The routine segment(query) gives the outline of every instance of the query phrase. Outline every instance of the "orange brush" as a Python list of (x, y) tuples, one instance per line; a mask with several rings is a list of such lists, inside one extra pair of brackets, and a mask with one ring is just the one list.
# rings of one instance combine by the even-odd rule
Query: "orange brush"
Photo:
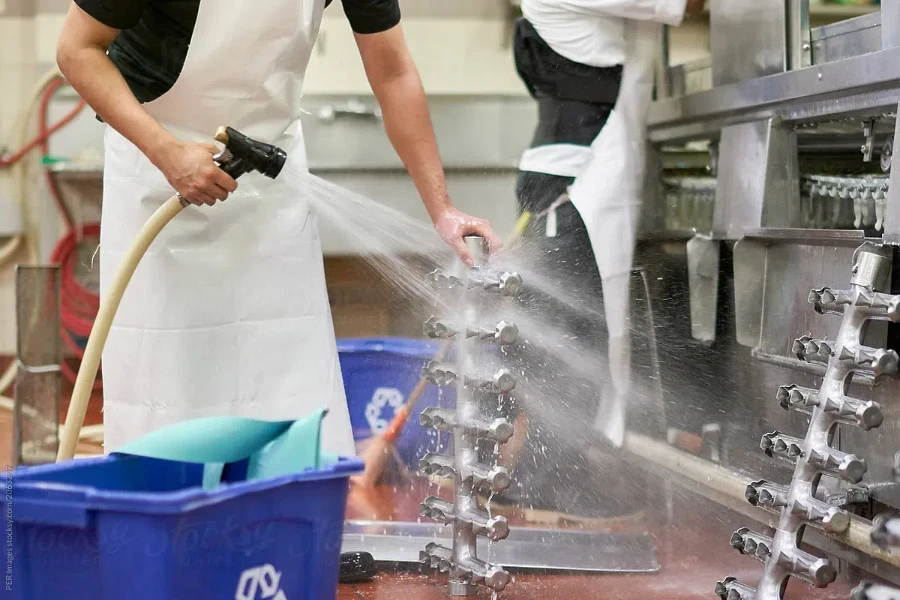
[[(402, 433), (416, 404), (424, 392), (428, 382), (424, 379), (420, 379), (411, 393), (407, 401), (396, 413), (389, 426), (379, 435), (372, 439), (361, 453), (360, 458), (365, 462), (365, 469), (363, 473), (351, 479), (357, 486), (370, 488), (375, 486), (383, 473), (388, 457), (394, 454), (394, 445)], [(432, 360), (441, 361), (452, 344), (452, 340), (444, 340)]]

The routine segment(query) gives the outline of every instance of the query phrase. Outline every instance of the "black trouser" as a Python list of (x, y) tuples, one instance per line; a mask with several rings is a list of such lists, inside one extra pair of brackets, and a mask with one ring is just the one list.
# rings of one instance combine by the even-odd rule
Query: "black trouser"
[[(622, 492), (635, 486), (611, 484), (616, 493), (608, 494), (609, 476), (623, 472), (616, 465), (613, 473), (604, 473), (585, 459), (585, 449), (600, 443), (593, 425), (602, 395), (609, 387), (605, 321), (602, 304), (602, 283), (585, 226), (574, 206), (567, 202), (556, 209), (556, 236), (546, 236), (546, 218), (533, 218), (521, 250), (532, 277), (541, 278), (537, 286), (525, 281), (527, 291), (520, 299), (531, 324), (540, 332), (519, 328), (528, 343), (520, 345), (520, 369), (526, 376), (516, 390), (517, 404), (528, 417), (528, 437), (525, 450), (513, 474), (514, 486), (507, 497), (537, 509), (574, 513), (585, 517), (629, 513), (637, 502), (633, 495)], [(520, 18), (515, 27), (514, 50), (517, 71), (538, 105), (539, 119), (531, 147), (559, 144), (589, 147), (605, 125), (619, 93), (622, 66), (595, 67), (574, 62), (556, 53), (527, 21)], [(517, 182), (519, 208), (538, 216), (565, 193), (573, 178), (523, 171)]]
[[(528, 417), (528, 436), (524, 452), (513, 474), (514, 487), (509, 498), (532, 508), (594, 517), (627, 514), (640, 505), (641, 488), (614, 462), (605, 468), (587, 459), (585, 450), (606, 446), (593, 426), (602, 396), (610, 392), (606, 344), (608, 339), (602, 300), (602, 282), (584, 222), (569, 201), (556, 208), (556, 236), (547, 237), (547, 217), (533, 218), (523, 237), (523, 247), (540, 281), (539, 289), (528, 285), (520, 300), (526, 313), (537, 316), (546, 334), (525, 345), (519, 358), (528, 378), (517, 390), (519, 407)], [(550, 143), (573, 143), (588, 146), (602, 128), (612, 107), (542, 100), (539, 111), (541, 118), (534, 137), (534, 146)], [(537, 216), (565, 193), (573, 178), (521, 171), (516, 185), (519, 207)]]

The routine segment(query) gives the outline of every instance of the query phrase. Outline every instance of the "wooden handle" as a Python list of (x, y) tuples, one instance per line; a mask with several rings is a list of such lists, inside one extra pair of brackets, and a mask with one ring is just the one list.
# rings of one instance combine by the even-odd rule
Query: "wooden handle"
[(404, 406), (399, 409), (396, 414), (389, 427), (383, 432), (382, 437), (391, 444), (395, 443), (403, 431), (410, 415), (409, 407)]

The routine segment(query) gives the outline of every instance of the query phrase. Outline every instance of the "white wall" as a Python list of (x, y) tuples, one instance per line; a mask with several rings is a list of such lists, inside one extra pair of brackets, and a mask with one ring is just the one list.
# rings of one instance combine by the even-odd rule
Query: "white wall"
[[(405, 32), (428, 93), (439, 95), (524, 95), (524, 90), (513, 69), (510, 44), (511, 25), (505, 0), (402, 0)], [(41, 74), (54, 65), (55, 44), (69, 0), (5, 0), (5, 11), (0, 14), (0, 146), (15, 146), (13, 129), (31, 88)], [(368, 87), (349, 27), (336, 4), (328, 9), (317, 48), (308, 71), (306, 93), (310, 95), (369, 94)], [(87, 112), (51, 144), (51, 152), (98, 157), (100, 151), (100, 128)], [(707, 54), (708, 36), (704, 22), (689, 23), (673, 33), (673, 62), (683, 62)], [(0, 355), (14, 351), (14, 326), (12, 268), (0, 269)], [(53, 246), (61, 231), (36, 176), (31, 197), (42, 216), (42, 243), (45, 253)], [(87, 186), (83, 191), (67, 187), (67, 195), (85, 202), (84, 215), (94, 214), (97, 197), (97, 186)], [(0, 170), (0, 202), (9, 201), (14, 192), (8, 170)], [(60, 116), (73, 101), (62, 98), (53, 108), (52, 116)]]

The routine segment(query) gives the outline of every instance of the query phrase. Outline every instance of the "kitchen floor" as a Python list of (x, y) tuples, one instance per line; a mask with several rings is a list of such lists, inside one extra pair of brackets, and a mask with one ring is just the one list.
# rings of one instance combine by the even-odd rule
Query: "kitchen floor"
[[(611, 600), (686, 600), (715, 598), (716, 582), (731, 576), (747, 584), (756, 585), (764, 566), (751, 557), (741, 555), (728, 544), (733, 531), (742, 526), (757, 528), (761, 526), (712, 504), (706, 505), (687, 491), (676, 492), (673, 524), (666, 526), (655, 524), (649, 519), (644, 523), (654, 535), (660, 571), (650, 574), (592, 574), (516, 572), (512, 583), (498, 596), (498, 600), (594, 599)], [(371, 583), (339, 586), (338, 600), (362, 599), (371, 600), (441, 600), (451, 598), (445, 592), (447, 575), (411, 564), (407, 570), (380, 572)], [(373, 490), (355, 490), (351, 493), (347, 518), (382, 520), (391, 519), (416, 520), (416, 508), (424, 490), (404, 487), (386, 487)], [(815, 589), (802, 582), (792, 580), (785, 595), (788, 600), (849, 600), (852, 583), (840, 580), (826, 589)], [(484, 590), (478, 598), (491, 598), (491, 592)], [(523, 524), (511, 518), (511, 525)]]
[[(648, 518), (642, 525), (652, 532), (656, 541), (660, 571), (650, 574), (633, 574), (513, 573), (515, 579), (497, 599), (503, 600), (590, 599), (617, 600), (685, 600), (714, 598), (715, 583), (729, 576), (736, 577), (742, 582), (755, 585), (762, 571), (762, 564), (733, 550), (729, 543), (731, 533), (740, 526), (761, 527), (744, 518), (707, 503), (685, 490), (675, 494), (674, 517), (669, 525), (658, 524)], [(337, 600), (436, 600), (449, 598), (445, 591), (447, 576), (416, 565), (400, 570), (383, 570), (369, 583), (339, 586)], [(417, 520), (418, 504), (426, 490), (408, 486), (399, 487), (383, 486), (372, 490), (353, 489), (348, 504), (348, 518), (362, 520)], [(785, 596), (790, 600), (848, 600), (852, 583), (840, 580), (822, 591), (793, 579)], [(12, 414), (0, 410), (0, 440), (6, 440), (0, 447), (0, 456), (8, 466), (11, 462)], [(100, 423), (99, 393), (87, 415), (86, 424)], [(101, 452), (98, 446), (83, 445), (78, 452), (88, 453)], [(479, 598), (491, 598), (490, 591), (482, 591)], [(511, 518), (511, 525), (523, 525), (521, 521)], [(62, 407), (63, 418), (67, 406)]]

